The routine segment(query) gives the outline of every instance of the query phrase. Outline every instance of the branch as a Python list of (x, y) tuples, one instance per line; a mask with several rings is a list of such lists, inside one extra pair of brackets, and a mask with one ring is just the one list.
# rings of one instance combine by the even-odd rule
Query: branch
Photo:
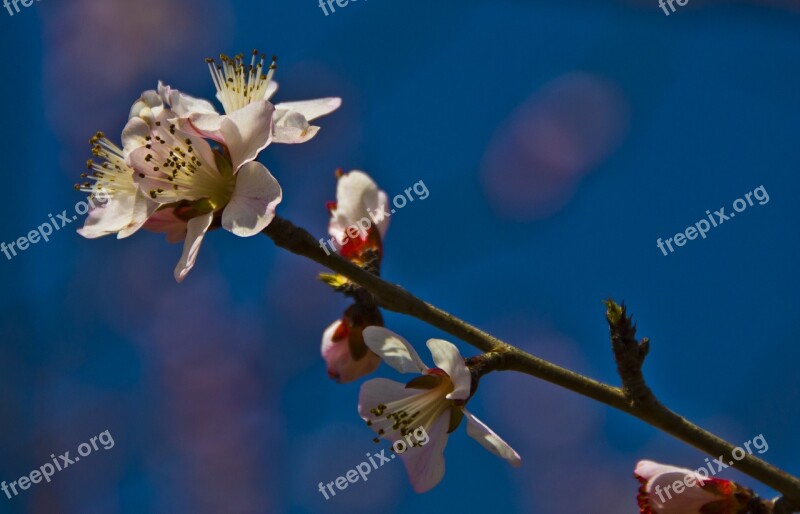
[[(336, 254), (328, 252), (310, 233), (286, 220), (276, 216), (264, 232), (278, 246), (298, 255), (306, 257), (362, 286), (372, 294), (381, 307), (422, 320), (483, 351), (497, 354), (491, 361), (494, 370), (511, 370), (527, 374), (557, 385), (625, 412), (667, 433), (715, 458), (721, 455), (731, 455), (735, 446), (694, 424), (660, 404), (646, 385), (640, 369), (647, 351), (647, 340), (640, 343), (635, 340), (635, 332), (623, 310), (609, 314), (609, 324), (614, 319), (616, 324), (627, 322), (628, 326), (619, 325), (616, 332), (612, 325), (612, 344), (623, 381), (623, 389), (608, 385), (551, 363), (508, 344), (454, 316), (416, 297), (404, 289), (364, 270)], [(800, 511), (800, 480), (752, 455), (747, 455), (732, 466), (785, 495), (782, 501), (784, 508)]]

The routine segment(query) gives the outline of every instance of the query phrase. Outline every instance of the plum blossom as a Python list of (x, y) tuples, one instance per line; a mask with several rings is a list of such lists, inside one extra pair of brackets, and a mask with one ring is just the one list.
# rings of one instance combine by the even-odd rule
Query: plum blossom
[(130, 138), (146, 143), (130, 152), (129, 160), (134, 172), (133, 180), (149, 198), (170, 212), (159, 215), (149, 227), (164, 230), (173, 241), (181, 236), (180, 221), (186, 224), (184, 250), (175, 272), (177, 282), (182, 281), (194, 265), (205, 234), (214, 221), (219, 221), (223, 228), (241, 237), (253, 236), (262, 231), (274, 218), (276, 205), (282, 200), (282, 191), (277, 181), (266, 168), (238, 148), (257, 146), (269, 136), (268, 132), (252, 131), (245, 120), (241, 127), (234, 124), (242, 119), (229, 118), (226, 123), (233, 123), (238, 135), (231, 141), (222, 138), (223, 148), (213, 150), (207, 141), (193, 133), (183, 131), (171, 120), (172, 112), (164, 109), (151, 123), (143, 118), (133, 118), (126, 129)]
[[(278, 89), (278, 84), (272, 80), (276, 66), (276, 59), (265, 68), (265, 57), (254, 50), (250, 62), (246, 64), (243, 53), (232, 58), (225, 55), (220, 55), (220, 63), (213, 59), (206, 59), (217, 92), (216, 96), (226, 114), (221, 115), (210, 102), (190, 96), (177, 90), (162, 85), (159, 89), (160, 94), (178, 116), (183, 130), (196, 132), (200, 136), (219, 141), (224, 135), (229, 140), (234, 134), (224, 120), (230, 118), (252, 118), (256, 112), (259, 118), (270, 116), (272, 124), (258, 123), (259, 129), (271, 131), (264, 147), (272, 142), (292, 144), (306, 142), (317, 134), (319, 127), (310, 125), (311, 121), (331, 113), (340, 107), (341, 99), (336, 97), (281, 103), (273, 106), (269, 101)], [(250, 149), (256, 153), (264, 148)]]
[(363, 332), (366, 327), (370, 325), (382, 324), (382, 318), (379, 310), (376, 306), (369, 307), (357, 302), (346, 311), (342, 319), (336, 321), (325, 330), (322, 337), (321, 354), (326, 363), (329, 377), (340, 383), (347, 383), (374, 372), (380, 364), (381, 360), (377, 355), (368, 348), (364, 341)]
[(515, 467), (521, 465), (521, 458), (513, 449), (486, 425), (467, 410), (465, 406), (472, 393), (472, 377), (463, 357), (452, 343), (438, 339), (430, 339), (427, 344), (437, 367), (427, 367), (410, 344), (400, 336), (382, 327), (369, 327), (363, 331), (365, 343), (390, 366), (402, 373), (417, 373), (421, 375), (406, 384), (380, 378), (363, 383), (359, 399), (359, 414), (379, 437), (393, 442), (400, 440), (419, 427), (424, 427), (431, 440), (424, 446), (416, 445), (400, 455), (403, 460), (411, 482), (417, 493), (428, 491), (440, 482), (445, 472), (444, 451), (450, 433), (456, 429), (464, 417), (467, 421), (467, 433), (493, 454), (505, 459)]
[(87, 160), (87, 167), (91, 171), (80, 176), (87, 181), (75, 186), (78, 191), (84, 192), (101, 201), (96, 204), (93, 201), (83, 227), (77, 232), (88, 240), (114, 234), (120, 239), (128, 237), (140, 229), (158, 206), (143, 194), (133, 180), (133, 169), (125, 162), (124, 151), (105, 137), (103, 133), (98, 132), (91, 140), (93, 155), (101, 161)]
[(753, 492), (731, 481), (710, 477), (704, 468), (697, 471), (662, 464), (647, 460), (637, 462), (634, 474), (641, 484), (637, 498), (641, 514), (742, 514), (761, 511), (757, 510), (762, 504)]
[(337, 185), (336, 201), (328, 204), (331, 217), (329, 223), (328, 232), (339, 246), (339, 253), (348, 259), (359, 261), (367, 250), (376, 250), (380, 256), (382, 252), (382, 241), (389, 224), (389, 216), (386, 209), (389, 204), (388, 195), (378, 187), (371, 177), (363, 171), (354, 170), (348, 173), (339, 174)]

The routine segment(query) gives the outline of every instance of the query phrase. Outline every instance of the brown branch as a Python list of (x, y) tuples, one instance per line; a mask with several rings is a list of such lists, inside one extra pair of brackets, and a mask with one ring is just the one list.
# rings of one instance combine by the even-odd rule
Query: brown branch
[[(641, 367), (648, 348), (647, 341), (636, 342), (633, 326), (626, 326), (622, 318), (630, 322), (622, 309), (611, 313), (608, 322), (619, 327), (612, 326), (612, 344), (623, 381), (623, 389), (608, 385), (561, 367), (523, 351), (418, 298), (399, 286), (390, 283), (366, 271), (335, 254), (329, 252), (305, 230), (277, 216), (263, 232), (280, 247), (312, 260), (349, 279), (369, 291), (383, 308), (414, 317), (442, 330), (485, 352), (498, 353), (497, 357), (492, 359), (492, 367), (497, 370), (511, 370), (527, 374), (560, 386), (625, 412), (669, 434), (715, 458), (732, 454), (735, 446), (694, 424), (660, 404), (644, 382)], [(786, 509), (800, 510), (800, 480), (752, 455), (747, 455), (732, 466), (785, 495), (780, 504)]]

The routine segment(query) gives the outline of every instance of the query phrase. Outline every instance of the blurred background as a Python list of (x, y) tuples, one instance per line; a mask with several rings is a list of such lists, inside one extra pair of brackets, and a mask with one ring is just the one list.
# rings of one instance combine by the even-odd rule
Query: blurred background
[[(800, 176), (800, 10), (795, 0), (738, 2), (692, 0), (667, 17), (655, 1), (566, 0), (354, 1), (326, 16), (314, 0), (253, 2), (242, 0), (42, 0), (12, 17), (0, 9), (0, 39), (4, 51), (2, 172), (7, 179), (0, 210), (0, 241), (12, 242), (83, 198), (72, 189), (90, 154), (88, 140), (98, 129), (117, 141), (132, 101), (161, 80), (197, 96), (212, 97), (213, 87), (202, 58), (257, 49), (279, 56), (277, 101), (341, 95), (344, 107), (318, 123), (322, 132), (308, 145), (272, 146), (261, 157), (285, 189), (279, 214), (324, 237), (337, 167), (366, 169), (392, 196), (423, 179), (431, 194), (394, 215), (385, 244), (384, 274), (423, 298), (537, 355), (604, 381), (617, 383), (601, 299), (625, 300), (652, 348), (645, 370), (653, 388), (666, 404), (738, 445), (762, 433), (770, 446), (764, 459), (800, 474), (798, 351)], [(636, 513), (634, 465), (642, 457), (697, 469), (706, 457), (622, 413), (525, 376), (499, 374), (485, 378), (470, 408), (518, 450), (525, 463), (518, 471), (488, 453), (459, 429), (449, 440), (445, 480), (428, 494), (414, 495), (401, 464), (389, 464), (326, 502), (316, 486), (342, 475), (377, 449), (356, 411), (359, 384), (337, 385), (328, 380), (319, 351), (321, 333), (349, 304), (315, 279), (320, 267), (278, 249), (266, 238), (241, 239), (221, 230), (207, 237), (196, 267), (181, 286), (171, 278), (181, 248), (143, 231), (128, 240), (83, 240), (75, 223), (9, 261), (0, 255), (0, 479), (10, 482), (108, 429), (116, 442), (12, 499), (0, 495), (0, 513), (409, 513), (413, 512)], [(762, 184), (771, 199), (665, 257), (655, 241), (675, 234)], [(443, 334), (408, 317), (386, 314), (387, 326), (419, 345)], [(724, 472), (766, 496), (775, 492), (735, 472)], [(467, 356), (477, 352), (457, 341)]]

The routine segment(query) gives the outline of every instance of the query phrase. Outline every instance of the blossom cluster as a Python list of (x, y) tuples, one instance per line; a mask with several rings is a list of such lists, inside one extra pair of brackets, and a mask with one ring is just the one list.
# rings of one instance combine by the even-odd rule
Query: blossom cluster
[[(100, 132), (91, 139), (93, 155), (77, 189), (90, 195), (88, 216), (78, 233), (90, 239), (111, 235), (124, 239), (143, 229), (165, 234), (169, 242), (183, 242), (183, 252), (173, 274), (180, 283), (194, 266), (206, 232), (219, 227), (245, 238), (262, 232), (273, 220), (282, 197), (280, 183), (257, 158), (272, 143), (293, 144), (306, 143), (320, 130), (311, 122), (340, 108), (341, 99), (333, 97), (273, 104), (271, 99), (279, 88), (273, 77), (276, 66), (255, 50), (247, 62), (244, 55), (207, 60), (221, 111), (211, 103), (159, 82), (156, 89), (146, 91), (133, 103), (118, 146)], [(444, 451), (450, 434), (465, 421), (467, 434), (492, 453), (516, 466), (521, 465), (520, 454), (466, 408), (486, 370), (487, 354), (466, 359), (454, 344), (437, 338), (426, 341), (435, 366), (428, 366), (408, 341), (385, 327), (379, 304), (369, 292), (340, 275), (322, 275), (323, 280), (352, 299), (352, 304), (322, 333), (321, 352), (330, 378), (340, 383), (352, 382), (377, 371), (382, 361), (399, 373), (415, 375), (404, 383), (376, 377), (361, 384), (357, 412), (375, 434), (375, 443), (386, 438), (394, 447), (408, 440), (410, 448), (397, 454), (403, 461), (415, 492), (427, 492), (442, 480), (445, 470)], [(634, 473), (640, 484), (638, 499), (641, 514), (741, 514), (760, 511), (762, 503), (751, 491), (727, 480), (699, 476), (696, 472), (641, 460)], [(338, 244), (338, 257), (379, 276), (389, 222), (387, 211), (389, 197), (366, 172), (355, 170), (348, 173), (339, 172), (335, 201), (328, 204), (328, 233)], [(412, 443), (408, 436), (416, 430), (426, 434), (425, 443)]]
[[(354, 298), (354, 303), (345, 312), (344, 317), (330, 325), (323, 334), (321, 353), (327, 364), (329, 377), (341, 383), (350, 382), (374, 372), (383, 361), (399, 373), (417, 375), (406, 383), (380, 378), (372, 379), (362, 384), (359, 399), (359, 415), (376, 434), (376, 443), (382, 438), (396, 444), (419, 426), (430, 436), (430, 444), (417, 445), (398, 455), (404, 462), (412, 485), (417, 492), (428, 491), (440, 482), (445, 472), (444, 450), (449, 436), (465, 418), (468, 433), (489, 451), (518, 467), (522, 459), (502, 438), (466, 409), (466, 404), (475, 392), (479, 378), (454, 344), (440, 339), (430, 339), (427, 344), (436, 366), (430, 367), (424, 363), (412, 345), (399, 335), (383, 327), (383, 321), (378, 307), (368, 293), (347, 283), (347, 279), (340, 276), (323, 276), (327, 282)], [(329, 233), (339, 244), (339, 255), (374, 273), (379, 272), (384, 250), (383, 243), (388, 227), (388, 216), (379, 216), (374, 223), (358, 233), (346, 233), (346, 228), (357, 226), (360, 220), (386, 210), (389, 198), (366, 173), (356, 170), (339, 176), (336, 201), (328, 204), (330, 214)]]
[(109, 201), (92, 209), (79, 233), (88, 239), (114, 234), (119, 238), (129, 237), (142, 228), (163, 233), (170, 242), (184, 241), (184, 248), (174, 274), (177, 281), (182, 281), (193, 267), (205, 235), (209, 229), (221, 227), (242, 238), (256, 235), (269, 225), (282, 198), (281, 186), (267, 168), (255, 159), (271, 143), (295, 144), (310, 141), (320, 128), (309, 123), (336, 110), (341, 104), (341, 99), (335, 97), (274, 104), (269, 101), (279, 88), (273, 79), (276, 64), (266, 65), (264, 56), (255, 51), (248, 63), (243, 55), (207, 60), (222, 113), (209, 101), (193, 97), (162, 83), (154, 90), (145, 91), (130, 109), (129, 119), (121, 134), (121, 148), (99, 132), (91, 141), (94, 160), (87, 161), (89, 172), (81, 176), (87, 181), (75, 187), (94, 196), (109, 196)]

